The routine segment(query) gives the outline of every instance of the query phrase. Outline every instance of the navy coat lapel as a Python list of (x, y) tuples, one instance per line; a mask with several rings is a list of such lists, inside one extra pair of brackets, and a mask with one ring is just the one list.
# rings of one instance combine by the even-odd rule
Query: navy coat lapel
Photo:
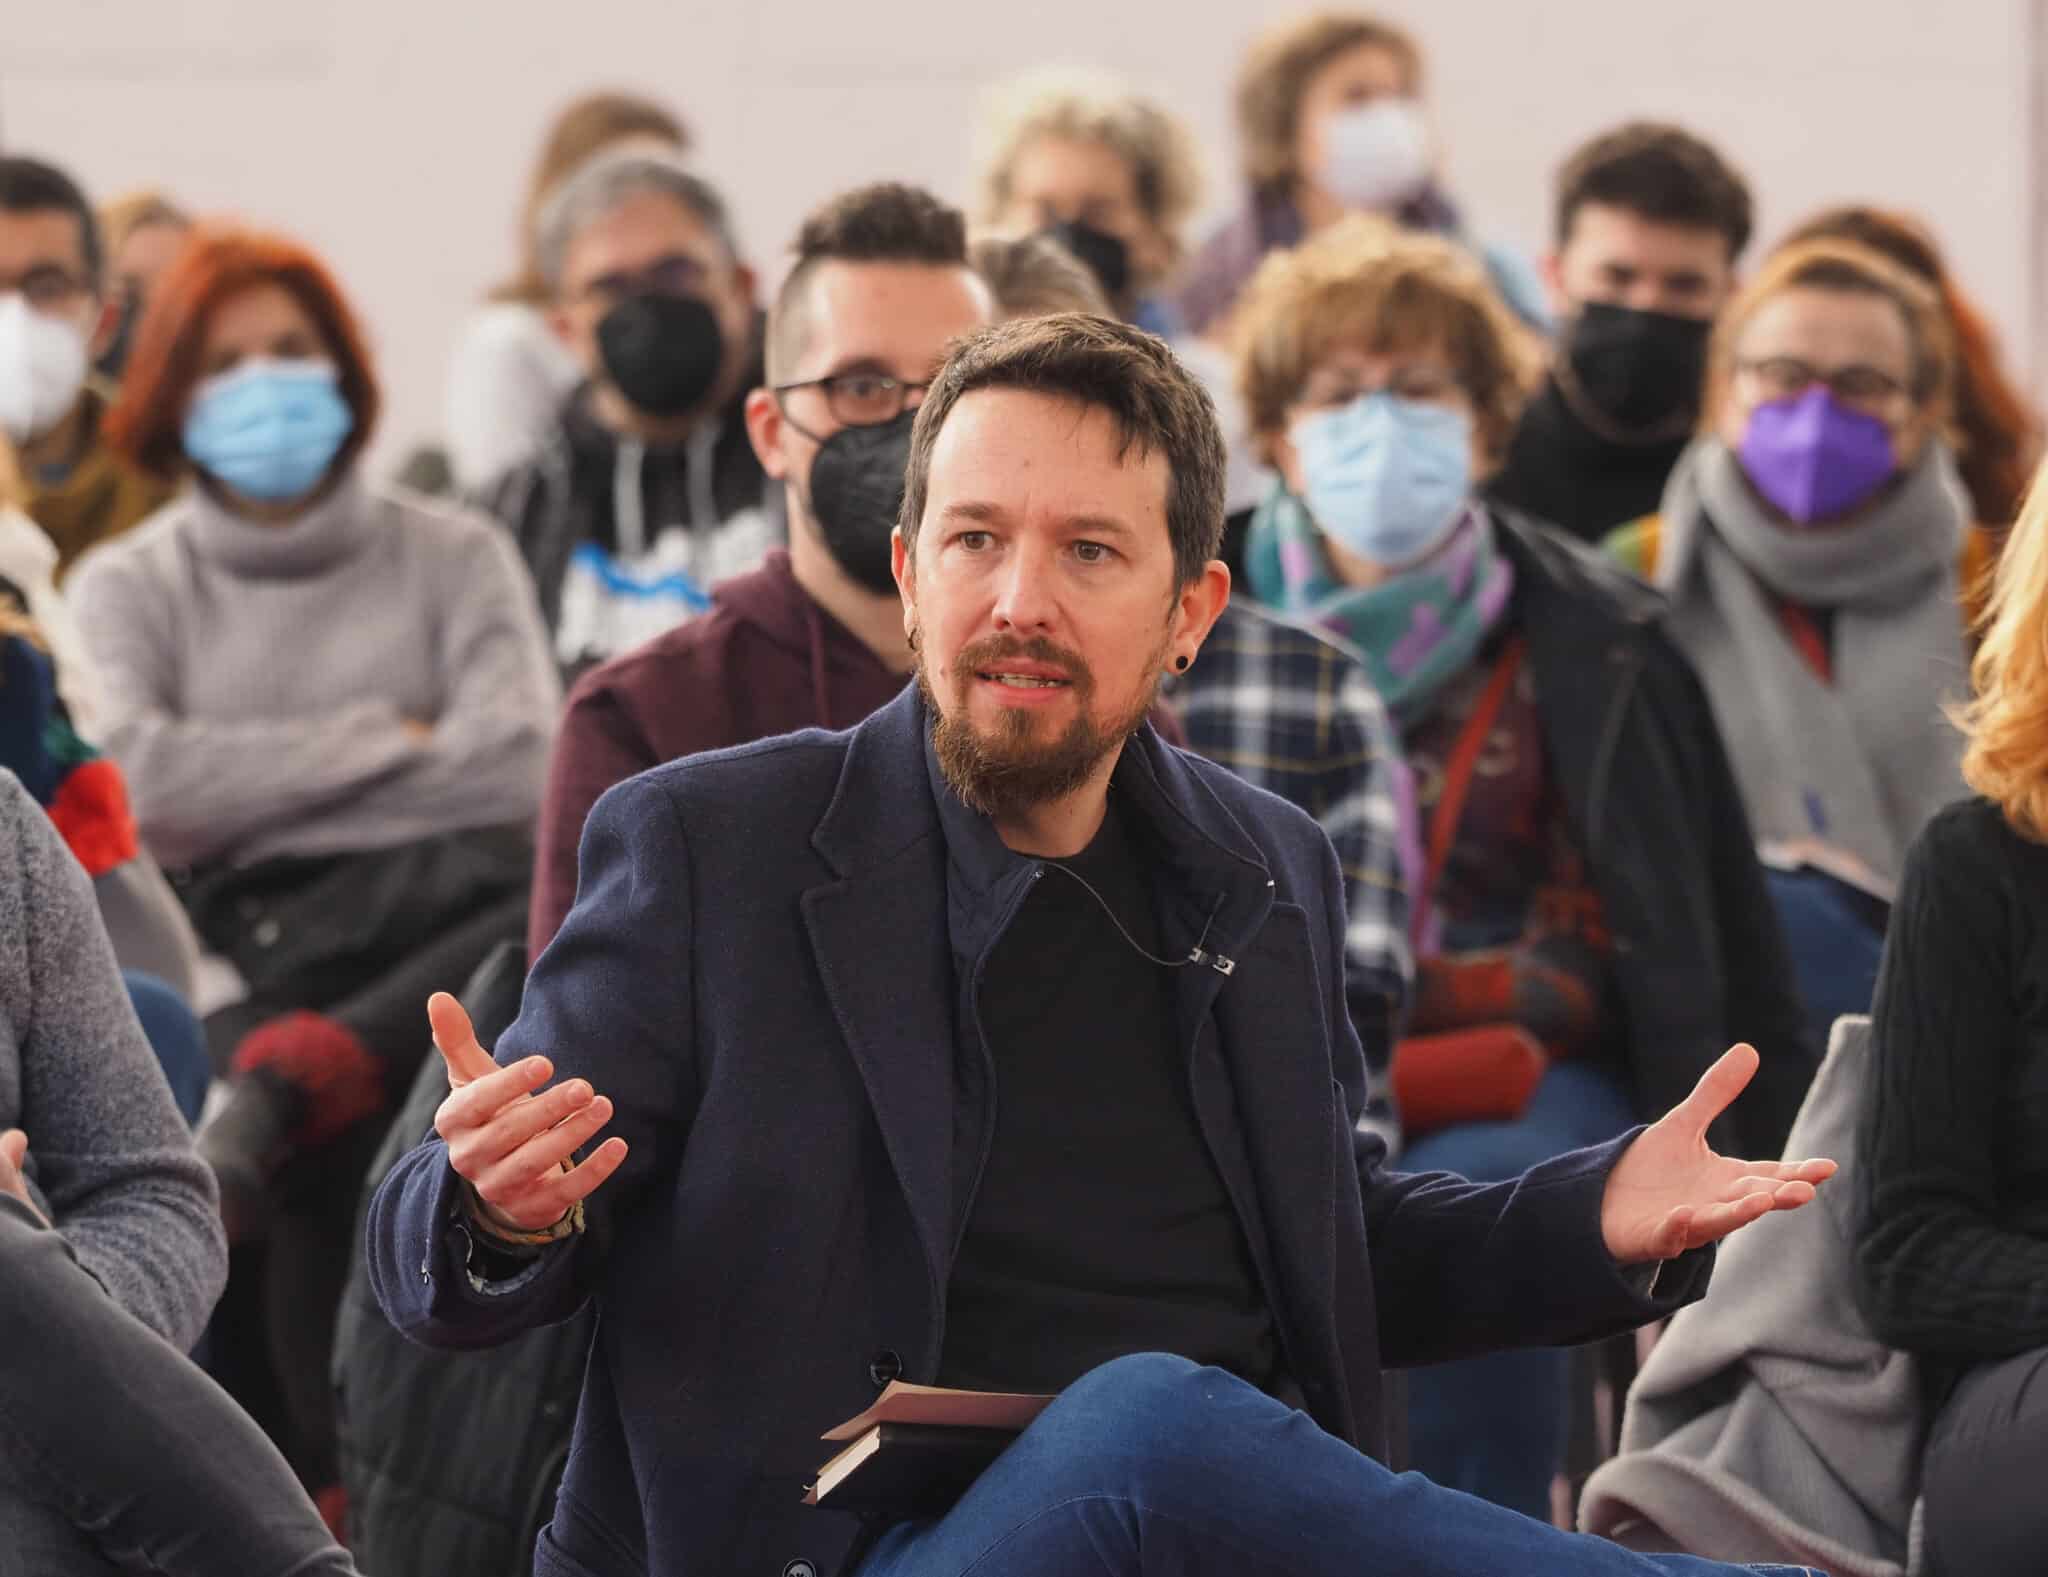
[(811, 842), (842, 878), (806, 892), (801, 905), (826, 995), (860, 1074), (927, 1258), (935, 1312), (942, 1309), (953, 1235), (951, 1153), (955, 1108), (955, 983), (947, 930), (944, 845), (926, 779), (915, 691), (907, 691), (856, 731), (834, 799)]

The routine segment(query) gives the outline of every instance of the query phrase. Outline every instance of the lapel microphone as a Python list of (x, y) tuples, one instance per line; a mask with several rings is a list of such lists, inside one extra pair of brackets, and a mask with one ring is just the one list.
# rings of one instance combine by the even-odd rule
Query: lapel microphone
[(1070, 867), (1057, 861), (1043, 861), (1038, 868), (1058, 870), (1080, 885), (1098, 905), (1128, 946), (1146, 960), (1164, 968), (1181, 968), (1193, 966), (1205, 966), (1228, 978), (1234, 971), (1237, 963), (1228, 957), (1205, 950), (1204, 944), (1216, 914), (1213, 908), (1201, 936), (1186, 957), (1178, 959), (1163, 958), (1150, 952), (1133, 937), (1109, 904), (1091, 883)]

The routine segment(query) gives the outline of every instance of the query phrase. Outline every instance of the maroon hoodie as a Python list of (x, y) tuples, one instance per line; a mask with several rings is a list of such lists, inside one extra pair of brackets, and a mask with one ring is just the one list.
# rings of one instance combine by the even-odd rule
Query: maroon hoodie
[[(529, 964), (555, 935), (576, 897), (579, 840), (587, 814), (604, 791), (633, 775), (685, 755), (743, 744), (812, 727), (849, 729), (897, 695), (909, 678), (888, 668), (869, 648), (817, 604), (794, 578), (786, 551), (776, 550), (755, 570), (714, 587), (712, 611), (590, 670), (572, 687), (553, 750), (538, 829), (536, 876), (529, 917)], [(1149, 721), (1168, 743), (1183, 747), (1187, 736), (1164, 702), (1155, 705)]]
[(606, 790), (633, 775), (684, 755), (742, 744), (811, 727), (849, 729), (895, 696), (907, 681), (815, 602), (792, 575), (787, 552), (777, 550), (757, 569), (716, 586), (713, 610), (589, 671), (572, 688), (554, 747), (539, 823), (537, 871), (529, 921), (529, 961), (552, 939), (576, 897), (578, 842), (587, 813)]

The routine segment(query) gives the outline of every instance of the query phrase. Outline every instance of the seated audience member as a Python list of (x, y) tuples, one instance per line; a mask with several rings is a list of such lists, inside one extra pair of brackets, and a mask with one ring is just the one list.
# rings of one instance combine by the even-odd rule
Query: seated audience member
[(1712, 147), (1677, 126), (1637, 120), (1596, 137), (1566, 160), (1557, 183), (1553, 253), (1545, 261), (1546, 282), (1560, 329), (1546, 378), (1522, 415), (1502, 465), (1487, 484), (1488, 497), (1591, 541), (1656, 511), (1670, 473), (1696, 430), (1713, 320), (1735, 288), (1735, 269), (1753, 228), (1751, 196), (1743, 179)]
[(106, 332), (95, 362), (96, 370), (107, 379), (118, 383), (133, 343), (134, 333), (146, 309), (149, 292), (192, 230), (192, 219), (161, 192), (147, 189), (129, 193), (103, 205), (98, 216), (104, 250), (103, 270), (105, 294), (117, 315)]
[(119, 768), (80, 737), (60, 696), (52, 654), (42, 631), (6, 590), (0, 587), (0, 764), (13, 774), (49, 817), (88, 877), (133, 1005), (187, 1123), (197, 1122), (211, 1075), (203, 1036), (191, 1008), (198, 962), (198, 945), (185, 910), (140, 841)]
[(0, 764), (17, 774), (46, 808), (88, 873), (135, 1008), (187, 1122), (196, 1122), (211, 1075), (202, 1037), (192, 1013), (198, 963), (198, 943), (179, 901), (139, 839), (118, 768), (85, 741), (96, 732), (99, 685), (65, 600), (54, 586), (55, 546), (15, 504), (22, 492), (10, 444), (0, 435), (0, 657)]
[[(484, 1348), (596, 1300), (598, 1334), (541, 1572), (808, 1571), (823, 1577), (1017, 1573), (1710, 1572), (1569, 1535), (1384, 1469), (1380, 1368), (1520, 1341), (1569, 1341), (1659, 1315), (1698, 1295), (1710, 1244), (1771, 1209), (1803, 1205), (1834, 1168), (1718, 1157), (1704, 1134), (1757, 1067), (1738, 1047), (1656, 1126), (1498, 1186), (1384, 1174), (1382, 1144), (1356, 1135), (1364, 1067), (1339, 990), (1344, 900), (1329, 842), (1305, 815), (1192, 754), (1165, 748), (1143, 720), (1164, 671), (1199, 648), (1229, 588), (1221, 563), (1223, 442), (1206, 397), (1157, 339), (1100, 317), (1060, 316), (989, 328), (955, 347), (918, 412), (894, 557), (919, 682), (849, 733), (801, 735), (673, 763), (618, 787), (593, 812), (580, 902), (531, 975), (496, 1065), (451, 997), (431, 1005), (454, 1093), (371, 1202), (371, 1276), (386, 1314), (423, 1341)], [(827, 1428), (894, 1378), (1060, 1394), (949, 1511), (869, 1519), (801, 1503)]]
[(1929, 1573), (2012, 1577), (2039, 1572), (2048, 1540), (2048, 1503), (2038, 1494), (2038, 1464), (2048, 1459), (2048, 1119), (2042, 980), (2048, 979), (2048, 641), (2048, 492), (2037, 477), (1998, 566), (1988, 626), (1974, 665), (1962, 774), (1978, 797), (1945, 808), (1926, 825), (1908, 855), (1874, 1008), (1873, 1063), (1859, 1124), (1854, 1255), (1858, 1304), (1880, 1338), (1919, 1356), (1935, 1413), (1921, 1469)]
[[(1762, 1053), (1762, 1086), (1737, 1116), (1736, 1139), (1755, 1154), (1778, 1154), (1814, 1065), (1737, 793), (1695, 680), (1641, 586), (1557, 535), (1480, 501), (1476, 489), (1511, 433), (1521, 397), (1518, 333), (1474, 262), (1450, 244), (1359, 217), (1267, 262), (1247, 291), (1239, 322), (1243, 398), (1279, 477), (1249, 531), (1245, 588), (1253, 599), (1347, 642), (1393, 713), (1416, 782), (1428, 860), (1416, 902), (1427, 905), (1410, 1041), (1396, 1053), (1394, 1089), (1410, 1139), (1402, 1164), (1492, 1180), (1619, 1134), (1680, 1095), (1730, 1039), (1747, 1039)], [(1413, 1462), (1434, 1479), (1545, 1516), (1567, 1416), (1568, 1355), (1527, 1351), (1413, 1376)]]
[(1540, 281), (1525, 261), (1506, 249), (1473, 238), (1460, 211), (1439, 185), (1434, 135), (1423, 102), (1424, 60), (1414, 37), (1393, 23), (1360, 12), (1320, 11), (1275, 26), (1253, 43), (1237, 80), (1236, 120), (1248, 195), (1245, 207), (1204, 243), (1180, 279), (1173, 306), (1179, 325), (1192, 335), (1222, 332), (1241, 292), (1268, 251), (1294, 246), (1350, 213), (1378, 214), (1408, 229), (1443, 236), (1473, 250), (1483, 261), (1495, 287), (1518, 317), (1538, 329), (1547, 325)]
[[(557, 691), (530, 585), (503, 533), (484, 519), (371, 487), (359, 473), (379, 399), (355, 317), (319, 261), (291, 241), (225, 229), (196, 235), (155, 291), (108, 432), (150, 474), (183, 483), (178, 498), (141, 530), (91, 553), (75, 575), (75, 610), (108, 692), (101, 740), (126, 772), (145, 846), (184, 876), (183, 895), (204, 942), (239, 971), (248, 995), (207, 1022), (218, 1069), (231, 1080), (230, 1097), (200, 1139), (221, 1180), (232, 1233), (252, 1246), (238, 1257), (218, 1358), (257, 1371), (228, 1379), (316, 1488), (333, 1480), (326, 1349), (360, 1173), (391, 1102), (407, 1088), (420, 1055), (420, 981), (466, 976), (499, 938), (518, 935), (531, 869), (531, 836)], [(276, 1371), (290, 1422), (269, 1417), (255, 1395)]]
[[(1825, 1190), (1814, 1209), (1777, 1217), (1722, 1249), (1707, 1296), (1670, 1320), (1630, 1385), (1617, 1453), (1590, 1473), (1579, 1500), (1579, 1527), (1638, 1550), (1681, 1551), (1722, 1560), (1799, 1562), (1839, 1577), (1919, 1577), (1928, 1570), (1916, 1556), (1921, 1451), (1927, 1416), (1919, 1361), (1873, 1335), (1858, 1306), (1852, 1262), (1859, 1200), (1854, 1188)], [(1836, 1021), (1829, 1048), (1789, 1139), (1793, 1153), (1826, 1153), (1855, 1178), (1863, 1175), (1856, 1134), (1871, 1073), (1871, 1020), (1858, 1014)]]
[(1394, 1156), (1401, 1148), (1400, 1123), (1390, 1092), (1390, 1058), (1405, 1021), (1414, 979), (1412, 894), (1422, 873), (1413, 784), (1386, 711), (1362, 662), (1339, 643), (1238, 598), (1222, 609), (1197, 661), (1168, 675), (1162, 688), (1195, 751), (1311, 814), (1329, 837), (1338, 857), (1345, 892), (1344, 991), (1366, 1062), (1367, 1096), (1358, 1129), (1378, 1133)]
[(168, 487), (125, 462), (106, 441), (101, 430), (106, 401), (89, 383), (92, 359), (115, 326), (117, 309), (105, 300), (103, 256), (98, 222), (82, 191), (65, 173), (38, 160), (0, 154), (0, 430), (16, 445), (26, 490), (25, 509), (57, 546), (60, 577), (85, 549), (132, 527), (166, 500)]
[(1042, 232), (1018, 235), (984, 235), (970, 242), (969, 264), (988, 286), (1003, 320), (1068, 312), (1112, 316), (1110, 304), (1094, 272), (1059, 240)]
[(1001, 85), (989, 100), (981, 130), (978, 222), (1010, 234), (1050, 234), (1092, 270), (1118, 316), (1164, 336), (1177, 328), (1161, 293), (1183, 257), (1185, 227), (1200, 199), (1200, 163), (1193, 136), (1176, 116), (1109, 75), (1059, 70), (1028, 73)]
[(746, 400), (747, 429), (764, 472), (782, 485), (790, 527), (789, 551), (717, 588), (712, 612), (586, 674), (572, 691), (553, 754), (540, 831), (540, 855), (528, 936), (532, 958), (552, 939), (577, 895), (577, 850), (588, 811), (610, 786), (667, 760), (811, 727), (850, 728), (902, 690), (913, 665), (890, 568), (890, 535), (895, 526), (914, 412), (950, 341), (992, 320), (990, 290), (969, 266), (963, 216), (920, 189), (882, 183), (835, 197), (807, 219), (794, 242), (794, 260), (768, 317), (765, 380)]
[(587, 379), (569, 396), (541, 453), (494, 482), (483, 497), (489, 510), (513, 533), (532, 572), (564, 678), (708, 610), (711, 585), (757, 566), (780, 532), (764, 508), (764, 475), (747, 437), (746, 392), (760, 381), (761, 351), (752, 272), (740, 262), (727, 209), (716, 192), (667, 153), (626, 146), (599, 155), (578, 169), (549, 199), (539, 221), (539, 261), (553, 294), (552, 322), (577, 357)]
[(539, 221), (546, 204), (562, 182), (591, 158), (623, 143), (680, 154), (689, 147), (687, 130), (671, 111), (645, 98), (616, 92), (594, 92), (568, 103), (550, 126), (529, 179), (518, 225), (519, 267), (462, 324), (452, 356), (445, 398), (446, 457), (456, 488), (473, 494), (540, 453), (556, 432), (562, 404), (586, 375), (581, 361), (549, 321), (555, 293), (539, 266)]
[(0, 1570), (36, 1577), (102, 1577), (143, 1569), (173, 1577), (323, 1577), (353, 1572), (289, 1471), (250, 1421), (181, 1354), (200, 1333), (227, 1270), (213, 1187), (145, 1045), (83, 876), (54, 827), (11, 774), (0, 770), (0, 956), (0, 1342), (10, 1357), (0, 1368)]
[(1971, 629), (1980, 626), (1999, 544), (2016, 516), (2030, 476), (2043, 448), (2041, 416), (2006, 371), (1991, 325), (1947, 269), (1931, 233), (1906, 215), (1861, 205), (1824, 211), (1800, 226), (1783, 244), (1789, 246), (1810, 240), (1837, 239), (1859, 243), (1881, 253), (1926, 282), (1938, 295), (1954, 348), (1953, 427), (1957, 466), (1970, 500), (1971, 531), (1962, 566), (1962, 588)]
[(38, 627), (57, 667), (57, 690), (76, 724), (90, 731), (97, 726), (101, 689), (70, 609), (54, 582), (59, 553), (48, 535), (25, 512), (28, 492), (14, 448), (5, 431), (0, 429), (0, 583), (0, 592), (17, 604)]
[(1725, 313), (1717, 333), (1703, 432), (1673, 474), (1660, 516), (1618, 533), (1612, 550), (1669, 598), (1671, 632), (1699, 672), (1740, 784), (1750, 823), (1772, 864), (1771, 883), (1812, 1021), (1821, 1029), (1842, 1013), (1867, 1011), (1883, 940), (1883, 909), (1912, 840), (1931, 815), (1961, 790), (1962, 741), (1943, 711), (1968, 685), (1958, 563), (1968, 527), (1966, 500), (1947, 439), (1953, 370), (1950, 336), (1933, 292), (1898, 266), (1856, 243), (1819, 241), (1777, 252)]

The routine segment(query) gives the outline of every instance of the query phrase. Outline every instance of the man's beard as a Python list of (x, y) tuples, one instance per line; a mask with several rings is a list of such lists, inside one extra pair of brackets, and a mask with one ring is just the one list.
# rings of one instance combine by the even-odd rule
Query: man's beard
[[(957, 715), (946, 713), (932, 686), (922, 644), (913, 633), (919, 690), (931, 717), (935, 755), (947, 784), (970, 809), (1000, 820), (1064, 798), (1082, 787), (1103, 760), (1124, 745), (1143, 723), (1157, 698), (1167, 637), (1146, 665), (1152, 677), (1125, 713), (1104, 726), (1097, 723), (1090, 708), (1097, 684), (1081, 656), (1044, 638), (989, 637), (963, 648), (950, 669), (959, 703)], [(993, 730), (978, 730), (968, 716), (968, 700), (981, 673), (1015, 657), (1057, 667), (1070, 683), (1078, 712), (1057, 737), (1043, 744), (1035, 741), (1038, 718), (1031, 708), (1003, 708)]]

